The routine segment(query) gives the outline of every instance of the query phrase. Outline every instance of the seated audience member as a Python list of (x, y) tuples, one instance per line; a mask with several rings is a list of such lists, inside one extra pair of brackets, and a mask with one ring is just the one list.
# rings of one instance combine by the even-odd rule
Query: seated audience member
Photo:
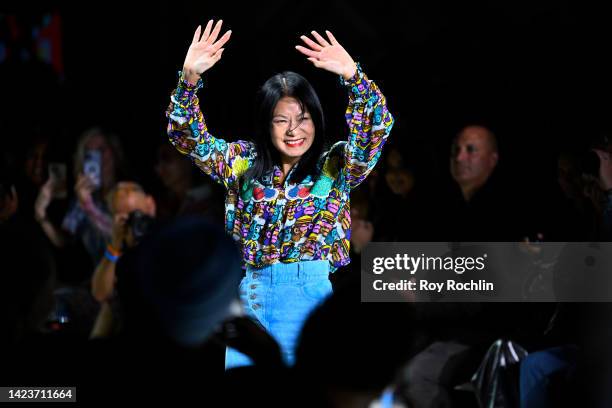
[(500, 157), (496, 136), (487, 127), (471, 125), (462, 129), (453, 141), (450, 158), (450, 173), (454, 182), (453, 189), (448, 196), (442, 196), (439, 205), (441, 219), (438, 240), (469, 241), (520, 241), (526, 233), (521, 228), (522, 212), (515, 197), (518, 193), (515, 184), (503, 183), (496, 171)]
[[(521, 364), (520, 382), (521, 404), (522, 408), (568, 406), (601, 407), (612, 402), (612, 396), (609, 385), (612, 380), (612, 356), (609, 345), (612, 340), (612, 309), (609, 303), (560, 303), (550, 325), (550, 329), (547, 334), (550, 342), (557, 345), (531, 353)], [(610, 234), (612, 222), (612, 162), (610, 152), (603, 150), (596, 150), (600, 163), (598, 179), (591, 181), (594, 188), (599, 190), (590, 194), (594, 208), (598, 209), (600, 224), (596, 230), (600, 231), (600, 239), (609, 242), (612, 238)], [(578, 282), (568, 284), (575, 287), (581, 287), (585, 280), (582, 276), (577, 276)], [(577, 254), (567, 252), (567, 261), (571, 261)], [(560, 258), (559, 263), (564, 264), (566, 259)], [(594, 297), (596, 291), (590, 291)]]

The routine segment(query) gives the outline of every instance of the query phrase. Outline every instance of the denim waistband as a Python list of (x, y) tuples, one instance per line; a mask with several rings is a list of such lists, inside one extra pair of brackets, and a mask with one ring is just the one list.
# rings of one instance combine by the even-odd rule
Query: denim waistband
[(255, 268), (247, 264), (246, 273), (246, 277), (249, 279), (268, 280), (273, 283), (280, 283), (306, 280), (329, 279), (330, 267), (329, 261), (325, 260), (318, 260), (314, 261), (304, 261), (289, 263), (277, 263), (260, 268)]

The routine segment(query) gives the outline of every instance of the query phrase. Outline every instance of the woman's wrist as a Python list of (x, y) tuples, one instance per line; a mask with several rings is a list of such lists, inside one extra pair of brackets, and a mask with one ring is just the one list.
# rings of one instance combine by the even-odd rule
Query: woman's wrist
[(106, 259), (113, 263), (117, 262), (122, 253), (121, 253), (120, 249), (117, 248), (110, 244), (108, 244), (104, 256)]
[(83, 195), (78, 197), (79, 203), (82, 209), (87, 212), (91, 210), (93, 205), (93, 199), (91, 195)]
[[(340, 83), (341, 85), (350, 87), (351, 89), (365, 78), (361, 65), (357, 62), (355, 62), (355, 69), (352, 73), (352, 76), (347, 79), (344, 74), (339, 76)], [(347, 74), (348, 76), (348, 69)]]
[(188, 67), (183, 67), (183, 79), (192, 85), (196, 85), (200, 79), (201, 78), (201, 74), (197, 74), (194, 70)]
[(355, 62), (353, 62), (351, 66), (347, 69), (345, 71), (342, 75), (342, 76), (346, 82), (347, 81), (354, 77), (357, 72), (357, 66)]

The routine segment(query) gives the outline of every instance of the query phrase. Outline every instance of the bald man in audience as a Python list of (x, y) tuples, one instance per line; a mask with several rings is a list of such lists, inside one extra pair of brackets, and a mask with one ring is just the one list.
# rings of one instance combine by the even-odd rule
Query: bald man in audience
[(450, 164), (450, 168), (452, 177), (459, 186), (464, 197), (465, 201), (470, 201), (476, 192), (484, 186), (491, 176), (497, 165), (499, 157), (496, 137), (487, 127), (471, 125), (466, 127), (458, 134), (453, 143), (451, 151)]
[(463, 128), (454, 139), (450, 150), (449, 165), (452, 184), (440, 197), (437, 204), (436, 218), (440, 227), (436, 229), (436, 240), (449, 241), (519, 241), (530, 233), (523, 227), (526, 222), (523, 204), (526, 200), (520, 201), (524, 196), (523, 186), (520, 179), (505, 180), (499, 175), (498, 165), (500, 154), (496, 136), (490, 129), (479, 125), (471, 125)]

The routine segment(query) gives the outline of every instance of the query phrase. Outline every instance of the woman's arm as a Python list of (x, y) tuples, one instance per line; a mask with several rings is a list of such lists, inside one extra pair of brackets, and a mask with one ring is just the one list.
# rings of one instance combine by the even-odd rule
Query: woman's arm
[(108, 302), (104, 302), (101, 306), (100, 310), (95, 321), (93, 328), (90, 334), (90, 339), (99, 338), (103, 338), (108, 337), (112, 335), (113, 325), (113, 317), (112, 310)]
[(42, 218), (37, 220), (43, 231), (49, 240), (55, 247), (59, 248), (63, 248), (66, 242), (65, 237), (62, 231), (58, 228), (47, 218)]
[(75, 191), (80, 207), (95, 228), (102, 233), (102, 235), (107, 238), (111, 238), (112, 222), (111, 216), (96, 205), (92, 196), (94, 190), (94, 186), (91, 178), (83, 174), (79, 174), (75, 186)]
[(98, 207), (96, 205), (92, 198), (90, 200), (80, 203), (81, 207), (94, 227), (99, 231), (107, 238), (111, 236), (112, 225), (112, 221), (110, 215), (109, 215)]
[(107, 301), (113, 293), (115, 284), (115, 272), (116, 262), (112, 261), (105, 257), (104, 256), (98, 264), (95, 270), (91, 283), (92, 296), (99, 302)]
[(34, 217), (49, 240), (56, 248), (63, 248), (65, 245), (65, 237), (61, 230), (52, 223), (47, 216), (47, 209), (52, 200), (52, 195), (53, 185), (51, 180), (48, 180), (41, 188), (36, 199), (34, 207)]
[(296, 46), (315, 66), (337, 74), (341, 76), (341, 83), (349, 88), (349, 104), (346, 111), (346, 120), (349, 127), (349, 137), (344, 149), (344, 163), (342, 171), (349, 186), (353, 188), (360, 184), (375, 166), (380, 156), (385, 142), (391, 130), (394, 120), (387, 108), (385, 97), (374, 83), (368, 79), (359, 66), (337, 41), (331, 32), (327, 31), (327, 41), (314, 30), (312, 34), (316, 42), (305, 36), (300, 37), (308, 47)]
[(231, 31), (227, 32), (217, 41), (221, 29), (222, 21), (218, 22), (212, 30), (212, 19), (207, 25), (201, 37), (201, 26), (197, 29), (187, 54), (177, 88), (173, 93), (166, 115), (169, 120), (168, 131), (169, 139), (178, 151), (190, 157), (201, 170), (212, 177), (215, 181), (227, 187), (235, 182), (246, 170), (250, 165), (254, 157), (254, 147), (251, 143), (243, 141), (228, 143), (210, 134), (199, 106), (199, 101), (196, 94), (203, 84), (201, 78), (202, 74), (220, 60), (223, 50), (222, 46), (230, 39)]
[(123, 244), (125, 239), (127, 215), (115, 215), (113, 221), (111, 239), (110, 243), (106, 250), (105, 255), (98, 264), (92, 277), (91, 288), (93, 297), (100, 302), (109, 300), (114, 290), (116, 279), (116, 263), (120, 254), (123, 249)]
[(380, 157), (384, 145), (393, 126), (394, 120), (387, 108), (386, 99), (374, 82), (370, 81), (359, 67), (354, 76), (347, 80), (341, 80), (343, 84), (349, 88), (349, 101), (345, 116), (349, 129), (349, 137), (345, 149), (344, 172), (348, 183), (353, 188), (359, 185), (374, 168)]

